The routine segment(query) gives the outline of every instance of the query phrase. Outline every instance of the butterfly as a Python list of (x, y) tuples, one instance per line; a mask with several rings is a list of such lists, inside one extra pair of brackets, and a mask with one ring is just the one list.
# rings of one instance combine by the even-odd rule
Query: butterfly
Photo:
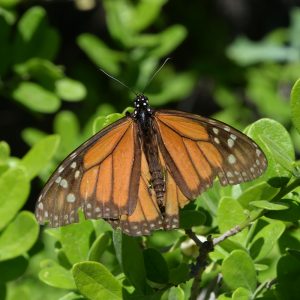
[(150, 107), (148, 99), (144, 94), (138, 94), (134, 101), (134, 111), (108, 126), (96, 134), (70, 154), (55, 171), (44, 187), (36, 204), (36, 217), (40, 224), (48, 223), (52, 228), (78, 222), (78, 210), (81, 209), (87, 219), (103, 219), (109, 222), (113, 228), (119, 228), (126, 234), (134, 236), (147, 235), (158, 229), (171, 230), (179, 227), (179, 210), (196, 197), (212, 186), (215, 178), (219, 179), (221, 185), (233, 185), (255, 179), (263, 173), (267, 167), (267, 160), (261, 148), (252, 140), (244, 134), (226, 124), (219, 121), (184, 112), (173, 110), (155, 110)]

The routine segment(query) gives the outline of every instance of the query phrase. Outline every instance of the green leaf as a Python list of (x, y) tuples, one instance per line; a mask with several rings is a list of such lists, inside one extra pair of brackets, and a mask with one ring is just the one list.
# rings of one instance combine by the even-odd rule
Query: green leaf
[(69, 111), (60, 111), (56, 116), (54, 120), (54, 129), (55, 133), (60, 134), (61, 142), (59, 146), (58, 152), (63, 158), (67, 155), (73, 150), (80, 144), (79, 136), (80, 132), (80, 127), (79, 122), (76, 116), (73, 112)]
[(265, 214), (268, 218), (285, 221), (290, 222), (295, 222), (299, 220), (300, 218), (300, 204), (299, 202), (292, 199), (282, 199), (282, 201), (289, 206), (289, 208), (285, 210), (281, 211), (270, 211)]
[(0, 8), (3, 7), (8, 8), (12, 8), (17, 5), (17, 4), (21, 2), (21, 0), (0, 0)]
[(116, 300), (122, 300), (122, 287), (120, 283), (115, 278), (102, 264), (94, 262), (83, 262), (75, 265), (72, 270), (75, 282), (77, 287), (82, 294), (89, 299), (94, 300), (109, 299)]
[(0, 262), (0, 269), (6, 271), (0, 273), (0, 282), (7, 282), (15, 280), (22, 276), (25, 273), (28, 266), (28, 259), (27, 259), (23, 256), (18, 256), (18, 257), (8, 260)]
[(19, 168), (13, 168), (15, 169), (10, 169), (3, 173), (0, 179), (0, 231), (14, 218), (17, 213), (22, 207), (26, 201), (30, 190), (30, 184), (26, 174), (23, 169)]
[(162, 7), (166, 2), (166, 0), (141, 0), (143, 1), (139, 1), (135, 7), (132, 12), (132, 15), (128, 24), (132, 31), (137, 32), (139, 32), (143, 30), (149, 26), (157, 17), (160, 14)]
[(39, 231), (39, 226), (33, 214), (27, 211), (23, 211), (18, 214), (16, 218), (5, 228), (0, 237), (0, 261), (7, 260), (18, 256), (25, 253), (33, 246), (36, 241), (38, 237)]
[(174, 50), (179, 45), (180, 45), (187, 35), (187, 30), (181, 25), (174, 25), (170, 27), (169, 27), (158, 35), (157, 47), (151, 51), (150, 51), (149, 55), (158, 58), (164, 57)]
[(48, 135), (44, 132), (38, 129), (28, 127), (30, 128), (25, 128), (21, 133), (22, 138), (27, 144), (28, 145), (32, 147), (33, 145), (37, 143)]
[(23, 15), (18, 24), (18, 32), (24, 41), (28, 41), (32, 39), (35, 33), (41, 25), (42, 20), (44, 19), (46, 15), (46, 11), (41, 7), (32, 7), (31, 9), (27, 10), (25, 14)]
[(205, 214), (199, 211), (191, 210), (181, 210), (180, 213), (180, 228), (185, 229), (189, 229), (193, 227), (194, 226), (199, 226), (204, 224), (206, 220), (206, 218)]
[(245, 251), (239, 250), (235, 250), (224, 260), (222, 266), (222, 270), (223, 278), (225, 283), (230, 289), (234, 290), (242, 287), (248, 290), (253, 292), (255, 291), (257, 282), (255, 269), (254, 264), (251, 258)]
[(278, 240), (283, 233), (285, 229), (285, 226), (283, 222), (279, 221), (270, 221), (270, 223), (264, 227), (256, 234), (251, 242), (250, 247), (250, 254), (253, 259), (255, 259), (255, 262), (258, 262), (265, 258), (271, 251), (274, 247), (277, 244)]
[(80, 82), (79, 81), (68, 78), (64, 78), (57, 80), (55, 83), (55, 87), (57, 95), (64, 100), (67, 101), (75, 102), (83, 100), (86, 96), (87, 91), (86, 90), (85, 86)]
[(232, 296), (232, 300), (250, 300), (251, 298), (252, 293), (248, 289), (241, 287), (239, 288), (238, 288), (234, 291)]
[(287, 47), (283, 45), (278, 45), (269, 41), (264, 40), (259, 42), (253, 42), (248, 39), (244, 37), (238, 37), (227, 49), (227, 56), (237, 63), (242, 66), (247, 66), (256, 63), (263, 62), (284, 61), (288, 60), (289, 61), (298, 59), (297, 55), (297, 50), (291, 47)]
[(119, 64), (123, 57), (122, 53), (111, 49), (105, 45), (105, 43), (95, 36), (90, 34), (82, 34), (78, 37), (77, 42), (79, 46), (97, 66), (103, 68), (107, 72), (112, 75), (118, 75), (120, 72), (120, 66)]
[(298, 79), (294, 85), (291, 92), (291, 99), (290, 103), (291, 107), (291, 116), (293, 124), (299, 133), (300, 133), (300, 79)]
[(270, 146), (266, 140), (272, 140), (279, 148), (284, 149), (285, 154), (290, 160), (294, 160), (295, 158), (294, 150), (292, 142), (288, 132), (286, 130), (281, 124), (273, 120), (269, 119), (262, 119), (250, 125), (247, 129), (247, 134), (255, 140), (262, 148), (267, 157), (268, 163), (268, 168), (264, 175), (259, 178), (262, 180), (265, 178), (280, 177), (290, 177), (291, 175), (288, 171), (277, 162), (273, 153), (273, 150)]
[(50, 135), (45, 138), (41, 140), (35, 145), (27, 153), (22, 159), (21, 164), (26, 169), (28, 177), (31, 179), (38, 175), (49, 163), (56, 152), (59, 145), (59, 140), (60, 142), (59, 136), (55, 135)]
[(287, 249), (287, 252), (292, 256), (295, 258), (297, 258), (300, 262), (300, 250), (296, 249)]
[(5, 165), (7, 162), (9, 158), (10, 154), (10, 148), (8, 144), (4, 141), (0, 141), (0, 165)]
[(153, 248), (149, 248), (143, 251), (145, 269), (146, 267), (147, 278), (153, 282), (162, 283), (167, 283), (168, 281), (168, 267), (166, 262), (160, 252)]
[(57, 32), (53, 29), (48, 26), (46, 20), (46, 11), (41, 7), (35, 6), (37, 7), (32, 7), (25, 12), (18, 23), (17, 28), (17, 32), (16, 37), (14, 43), (13, 52), (13, 56), (15, 64), (23, 62), (33, 57), (38, 57), (53, 60), (55, 55), (57, 52), (59, 44), (59, 36)]
[(68, 289), (74, 289), (76, 288), (71, 272), (68, 270), (55, 263), (49, 266), (42, 269), (39, 273), (39, 279), (46, 284), (57, 288)]
[(174, 285), (178, 285), (185, 282), (189, 279), (190, 270), (189, 265), (185, 263), (180, 263), (176, 268), (170, 269), (169, 276), (170, 279), (168, 280)]
[(144, 260), (141, 247), (140, 246), (135, 238), (122, 234), (118, 229), (113, 232), (113, 241), (116, 253), (117, 258), (124, 273), (133, 286), (140, 292), (145, 294), (148, 287), (146, 281), (146, 272), (144, 264)]
[(160, 92), (155, 94), (149, 92), (148, 94), (149, 100), (150, 98), (153, 105), (163, 105), (173, 100), (179, 100), (187, 96), (191, 91), (195, 84), (195, 80), (194, 76), (188, 73), (184, 73), (182, 74), (178, 74), (171, 76), (164, 81), (162, 86)]
[(86, 299), (82, 296), (76, 293), (72, 292), (69, 293), (58, 299), (61, 300), (84, 300)]
[(12, 98), (26, 107), (33, 111), (44, 113), (52, 113), (58, 110), (60, 105), (60, 101), (58, 97), (53, 93), (45, 89), (41, 86), (35, 83), (29, 82), (20, 82), (13, 90), (11, 94)]
[(61, 234), (61, 241), (62, 247), (68, 259), (72, 264), (86, 260), (88, 256), (90, 245), (91, 236), (94, 232), (94, 228), (92, 222), (88, 220), (89, 221), (84, 221), (76, 224), (72, 224), (60, 228)]
[(64, 73), (63, 72), (62, 67), (54, 65), (51, 61), (44, 59), (35, 57), (28, 60), (23, 63), (15, 65), (14, 68), (15, 72), (20, 76), (25, 78), (30, 77), (34, 79), (38, 82), (45, 87), (47, 87), (51, 90), (53, 87), (55, 81), (64, 77)]
[[(229, 197), (223, 197), (220, 202), (217, 214), (218, 226), (219, 224), (220, 233), (223, 233), (229, 230), (238, 225), (246, 220), (247, 216), (246, 216), (242, 207), (237, 200), (235, 200)], [(244, 229), (243, 231), (238, 233), (237, 235), (230, 237), (230, 239), (236, 242), (238, 242), (242, 244), (245, 240), (247, 235), (248, 229)]]
[(260, 183), (251, 186), (243, 191), (241, 195), (237, 198), (238, 201), (244, 208), (251, 209), (251, 206), (249, 206), (249, 203), (253, 201), (255, 199), (262, 199), (271, 200), (278, 192), (278, 188), (275, 188), (271, 186), (266, 182), (258, 182)]
[(250, 202), (250, 205), (255, 207), (267, 210), (274, 210), (276, 211), (281, 210), (285, 210), (289, 208), (288, 204), (281, 202), (271, 202), (264, 200), (257, 200), (259, 201), (254, 201)]
[(111, 234), (107, 232), (106, 232), (102, 234), (98, 236), (98, 237), (94, 242), (90, 249), (89, 253), (88, 258), (90, 261), (96, 261), (100, 262), (101, 257), (102, 255), (107, 249), (110, 243), (110, 240)]
[(170, 288), (168, 295), (168, 300), (184, 300), (185, 298), (184, 292), (179, 286), (177, 287), (174, 286)]
[(299, 286), (300, 278), (300, 260), (290, 255), (286, 255), (281, 257), (277, 265), (277, 279), (276, 292), (278, 293), (279, 299), (289, 300), (293, 300), (298, 298), (300, 293), (300, 284)]
[(119, 113), (114, 113), (107, 116), (101, 116), (95, 119), (93, 123), (93, 132), (94, 134), (101, 130), (107, 126), (118, 120), (123, 117), (124, 117), (124, 115)]

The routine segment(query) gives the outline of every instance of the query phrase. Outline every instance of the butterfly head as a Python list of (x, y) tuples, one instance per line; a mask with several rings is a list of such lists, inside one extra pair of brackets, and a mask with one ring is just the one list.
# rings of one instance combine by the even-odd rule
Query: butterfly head
[(150, 116), (152, 113), (152, 109), (150, 108), (148, 98), (143, 94), (138, 94), (135, 99), (134, 102), (134, 109), (133, 116), (137, 118), (142, 115), (146, 115)]

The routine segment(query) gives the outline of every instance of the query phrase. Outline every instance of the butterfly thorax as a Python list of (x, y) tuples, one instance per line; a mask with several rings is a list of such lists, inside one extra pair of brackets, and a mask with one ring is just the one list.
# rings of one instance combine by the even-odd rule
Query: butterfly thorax
[(138, 124), (139, 136), (142, 147), (145, 154), (146, 158), (148, 164), (151, 177), (151, 181), (149, 183), (149, 192), (150, 194), (152, 189), (154, 190), (158, 204), (162, 212), (164, 211), (164, 202), (165, 188), (164, 171), (161, 164), (159, 157), (159, 151), (157, 137), (153, 124), (153, 117), (154, 111), (150, 107), (148, 103), (148, 98), (142, 94), (136, 97), (134, 104), (135, 109), (132, 115), (134, 119)]

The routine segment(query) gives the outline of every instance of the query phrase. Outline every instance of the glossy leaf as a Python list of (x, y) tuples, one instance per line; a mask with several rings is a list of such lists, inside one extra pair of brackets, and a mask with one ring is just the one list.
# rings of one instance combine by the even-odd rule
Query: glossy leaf
[(199, 211), (191, 210), (184, 210), (180, 211), (180, 228), (187, 229), (189, 229), (193, 227), (194, 226), (199, 226), (204, 224), (206, 219), (206, 218), (205, 214)]
[(18, 256), (18, 257), (4, 261), (0, 262), (0, 269), (6, 271), (0, 273), (0, 282), (7, 282), (11, 281), (16, 280), (20, 277), (25, 273), (28, 266), (28, 259), (23, 256)]
[(271, 202), (264, 200), (257, 200), (259, 201), (254, 201), (250, 202), (250, 205), (255, 207), (267, 210), (275, 210), (273, 211), (281, 210), (285, 210), (289, 208), (288, 204), (281, 202)]
[(57, 288), (66, 289), (74, 289), (76, 288), (71, 272), (68, 270), (55, 263), (51, 265), (42, 269), (39, 273), (39, 279), (46, 284)]
[(184, 291), (179, 287), (181, 286), (174, 287), (176, 286), (174, 286), (170, 288), (168, 295), (168, 300), (184, 300), (185, 298)]
[(89, 299), (94, 300), (107, 299), (118, 300), (122, 300), (122, 286), (114, 276), (110, 273), (106, 267), (99, 263), (93, 262), (83, 262), (75, 265), (72, 270), (75, 282), (80, 292)]
[(44, 113), (52, 113), (58, 110), (60, 105), (60, 101), (58, 97), (53, 93), (45, 89), (41, 86), (35, 83), (29, 82), (24, 81), (14, 88), (12, 92), (12, 98), (26, 107), (33, 111)]
[(245, 189), (237, 199), (240, 204), (245, 208), (250, 209), (254, 209), (248, 204), (251, 202), (255, 199), (259, 200), (260, 199), (270, 200), (271, 199), (277, 194), (279, 189), (271, 186), (266, 182), (260, 182), (257, 184), (251, 185), (249, 188)]
[(8, 144), (4, 141), (1, 141), (0, 144), (0, 165), (2, 165), (6, 164), (10, 155), (10, 148)]
[[(244, 210), (240, 204), (239, 203), (239, 202), (229, 197), (223, 197), (220, 202), (217, 215), (218, 224), (220, 229), (220, 232), (223, 233), (233, 228), (246, 220), (247, 216), (245, 215)], [(243, 231), (238, 233), (237, 235), (230, 237), (230, 239), (236, 242), (243, 243), (245, 240), (247, 233), (248, 229), (244, 229)]]
[(59, 134), (61, 140), (58, 151), (62, 159), (77, 147), (79, 146), (80, 142), (79, 138), (80, 130), (79, 122), (76, 116), (73, 112), (69, 111), (60, 111), (56, 116), (54, 120), (54, 129), (55, 133)]
[(293, 124), (300, 134), (300, 79), (298, 79), (294, 85), (291, 92), (291, 103), (290, 101), (291, 109), (291, 115)]
[(16, 218), (5, 228), (0, 237), (0, 261), (11, 259), (25, 253), (33, 246), (36, 241), (38, 237), (39, 231), (39, 226), (33, 214), (27, 211), (23, 211), (18, 214)]
[(250, 247), (250, 254), (252, 258), (256, 261), (260, 261), (266, 257), (271, 251), (284, 231), (285, 230), (285, 226), (283, 222), (279, 221), (272, 221), (267, 225), (260, 230), (255, 236), (251, 242)]
[(84, 99), (86, 95), (86, 89), (84, 85), (80, 82), (69, 78), (64, 78), (57, 80), (55, 83), (56, 92), (59, 97), (66, 101), (76, 102)]
[(251, 299), (251, 295), (252, 295), (251, 291), (248, 290), (248, 289), (241, 287), (239, 288), (238, 288), (233, 292), (232, 296), (232, 300), (247, 300)]
[(10, 169), (3, 173), (0, 179), (0, 230), (4, 228), (15, 216), (24, 204), (29, 194), (30, 186), (27, 176), (23, 169), (19, 168)]
[(272, 219), (290, 222), (295, 222), (299, 220), (300, 218), (300, 204), (299, 202), (292, 199), (282, 199), (283, 202), (288, 205), (289, 208), (285, 210), (281, 211), (270, 211), (266, 213), (266, 215), (267, 217)]
[(281, 299), (288, 300), (292, 300), (297, 299), (300, 293), (299, 276), (300, 265), (300, 261), (296, 258), (290, 255), (284, 255), (279, 261), (277, 265), (277, 280), (276, 291)]
[(282, 149), (285, 149), (285, 153), (291, 160), (295, 160), (294, 148), (290, 137), (288, 133), (284, 127), (279, 123), (273, 120), (269, 119), (262, 119), (252, 124), (252, 125), (247, 128), (247, 134), (255, 140), (262, 148), (267, 157), (268, 161), (268, 169), (260, 179), (261, 181), (263, 178), (282, 177), (289, 177), (290, 173), (276, 161), (273, 152), (273, 150), (266, 141), (266, 136), (268, 140), (272, 140), (276, 145)]
[(91, 221), (84, 221), (79, 223), (66, 226), (60, 228), (61, 236), (60, 242), (61, 242), (64, 251), (69, 261), (73, 264), (78, 262), (85, 261), (88, 257), (89, 252), (91, 235), (94, 233), (94, 229), (93, 225)]
[(251, 258), (245, 251), (239, 250), (235, 250), (223, 261), (222, 266), (222, 272), (225, 284), (231, 289), (234, 290), (242, 287), (248, 290), (253, 292), (256, 288), (257, 279), (256, 278), (256, 273), (255, 269), (254, 264)]
[(111, 234), (110, 234), (107, 232), (104, 233), (98, 236), (99, 237), (95, 240), (90, 249), (88, 257), (90, 261), (96, 261), (100, 262), (101, 257), (103, 253), (107, 250), (108, 245), (110, 244), (110, 240)]
[(122, 232), (118, 230), (113, 232), (113, 241), (116, 253), (117, 258), (124, 273), (133, 286), (140, 292), (144, 294), (148, 288), (146, 281), (146, 272), (144, 264), (144, 260), (141, 248), (136, 239), (121, 233)]
[(80, 47), (89, 57), (97, 66), (103, 68), (107, 72), (112, 75), (118, 75), (120, 71), (119, 61), (123, 58), (121, 53), (111, 49), (102, 41), (97, 37), (93, 35), (89, 34), (83, 34), (79, 36), (77, 41)]
[(167, 283), (168, 281), (168, 267), (166, 262), (160, 252), (153, 248), (149, 248), (143, 251), (143, 252), (145, 268), (146, 268), (147, 278), (153, 282), (162, 283)]
[(31, 148), (23, 158), (20, 164), (25, 168), (28, 178), (32, 179), (36, 176), (45, 168), (52, 158), (56, 152), (59, 145), (60, 138), (56, 135), (50, 135), (41, 140), (35, 145)]

